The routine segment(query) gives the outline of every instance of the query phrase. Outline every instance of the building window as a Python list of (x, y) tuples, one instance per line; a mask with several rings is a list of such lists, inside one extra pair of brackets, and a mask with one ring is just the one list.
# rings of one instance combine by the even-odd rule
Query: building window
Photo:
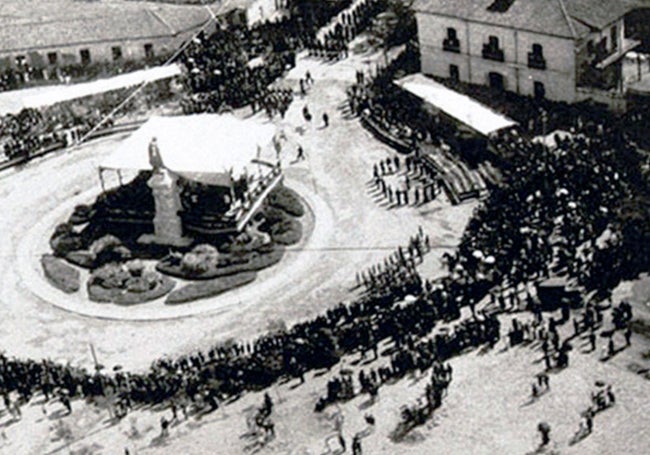
[(80, 52), (81, 63), (84, 65), (90, 64), (91, 62), (91, 55), (89, 50), (87, 49), (81, 49)]
[(612, 51), (616, 51), (618, 47), (618, 28), (616, 24), (611, 27), (610, 32), (610, 39), (611, 43)]
[(55, 52), (51, 52), (47, 54), (48, 63), (51, 65), (56, 65), (58, 61), (58, 54)]
[(457, 37), (456, 29), (452, 28), (447, 28), (447, 37), (443, 41), (443, 50), (450, 52), (460, 53), (460, 43)]
[(497, 61), (502, 62), (504, 61), (504, 54), (503, 49), (499, 49), (499, 41), (498, 37), (494, 36), (489, 36), (488, 43), (483, 45), (482, 56), (485, 59)]
[(455, 81), (453, 82), (458, 82), (460, 78), (459, 77), (459, 67), (456, 65), (451, 64), (449, 67), (449, 74), (450, 80)]
[(153, 44), (149, 43), (148, 43), (144, 45), (145, 58), (149, 60), (153, 59), (155, 55), (154, 53)]
[(111, 48), (112, 56), (113, 61), (118, 61), (122, 59), (122, 50), (120, 46), (115, 46)]
[(545, 87), (543, 83), (536, 81), (534, 83), (534, 95), (535, 99), (539, 100), (544, 99), (546, 94), (545, 89)]
[(528, 67), (530, 68), (544, 70), (546, 69), (546, 62), (543, 53), (543, 49), (542, 45), (536, 43), (532, 45), (532, 51), (528, 53)]
[(499, 73), (495, 72), (491, 72), (488, 74), (489, 82), (489, 86), (494, 89), (498, 91), (503, 91), (505, 87), (504, 76)]

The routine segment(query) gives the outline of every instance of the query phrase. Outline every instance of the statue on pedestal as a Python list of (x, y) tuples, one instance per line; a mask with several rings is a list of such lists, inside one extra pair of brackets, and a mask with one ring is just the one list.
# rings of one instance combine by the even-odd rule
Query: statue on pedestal
[(152, 175), (147, 184), (151, 189), (155, 203), (154, 234), (145, 234), (138, 240), (143, 243), (152, 243), (177, 246), (188, 246), (192, 240), (182, 235), (182, 222), (178, 213), (181, 208), (181, 203), (177, 183), (177, 178), (175, 174), (165, 167), (158, 146), (155, 136), (149, 144), (149, 161), (153, 169)]

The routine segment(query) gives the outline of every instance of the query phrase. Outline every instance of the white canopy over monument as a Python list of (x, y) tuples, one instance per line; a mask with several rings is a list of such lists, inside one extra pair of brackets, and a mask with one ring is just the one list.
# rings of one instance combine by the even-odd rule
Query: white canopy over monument
[(271, 161), (269, 149), (276, 131), (276, 126), (261, 124), (253, 120), (241, 120), (230, 114), (198, 114), (184, 116), (152, 117), (128, 138), (120, 144), (118, 148), (100, 164), (100, 169), (127, 170), (148, 170), (152, 169), (149, 157), (149, 146), (155, 137), (164, 167), (178, 174), (194, 176), (199, 180), (224, 183), (229, 186), (231, 177), (237, 177), (246, 172), (253, 173), (252, 162), (257, 159)]
[(418, 73), (407, 76), (394, 82), (399, 86), (428, 103), (485, 136), (502, 129), (514, 126), (516, 122), (494, 111), (468, 96), (459, 93)]

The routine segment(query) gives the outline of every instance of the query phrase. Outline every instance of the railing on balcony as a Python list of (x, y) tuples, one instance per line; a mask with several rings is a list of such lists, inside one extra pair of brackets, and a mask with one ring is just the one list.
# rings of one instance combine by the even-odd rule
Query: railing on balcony
[(484, 59), (497, 61), (502, 62), (504, 61), (504, 53), (502, 49), (490, 47), (489, 45), (483, 45), (482, 56)]
[(528, 53), (528, 67), (534, 69), (545, 70), (546, 68), (546, 61), (543, 56), (538, 54), (532, 53)]
[(443, 50), (449, 52), (460, 53), (460, 43), (458, 39), (453, 39), (447, 38), (443, 40)]

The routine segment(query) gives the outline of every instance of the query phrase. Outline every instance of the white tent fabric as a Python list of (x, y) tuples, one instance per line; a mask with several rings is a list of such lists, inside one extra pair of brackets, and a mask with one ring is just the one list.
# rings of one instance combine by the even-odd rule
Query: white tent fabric
[[(270, 145), (275, 133), (275, 126), (258, 123), (254, 120), (241, 120), (230, 114), (221, 115), (213, 114), (197, 114), (184, 116), (152, 117), (136, 131), (119, 145), (119, 147), (100, 164), (100, 169), (130, 170), (147, 170), (152, 168), (149, 161), (149, 145), (155, 136), (162, 161), (165, 167), (179, 174), (213, 174), (215, 182), (222, 175), (227, 182), (231, 173), (235, 178), (251, 167), (251, 160), (269, 158), (260, 156), (263, 152), (269, 153)], [(249, 173), (255, 172), (252, 168)]]
[(173, 65), (161, 66), (132, 72), (104, 79), (70, 85), (60, 85), (42, 90), (32, 95), (25, 96), (22, 101), (22, 107), (29, 108), (36, 108), (48, 106), (61, 102), (93, 95), (132, 86), (138, 85), (145, 82), (151, 82), (171, 78), (181, 74), (181, 70), (178, 65), (174, 64)]
[(486, 136), (501, 129), (515, 126), (516, 122), (502, 115), (497, 113), (475, 100), (452, 90), (419, 73), (407, 76), (394, 82), (399, 86), (427, 102), (466, 125)]

